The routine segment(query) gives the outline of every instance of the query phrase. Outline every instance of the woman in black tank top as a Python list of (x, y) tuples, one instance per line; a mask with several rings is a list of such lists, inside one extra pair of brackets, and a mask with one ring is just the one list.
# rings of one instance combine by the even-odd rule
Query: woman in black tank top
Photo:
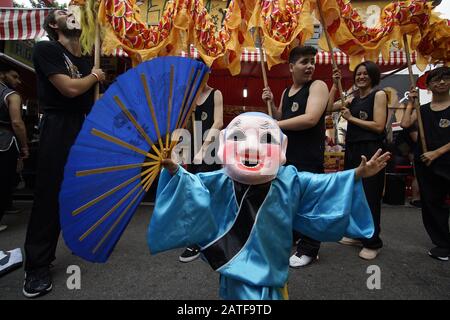
[[(380, 81), (380, 72), (378, 66), (374, 63), (370, 61), (364, 61), (355, 68), (354, 77), (354, 83), (358, 90), (355, 97), (346, 101), (347, 108), (341, 108), (340, 102), (335, 103), (333, 109), (341, 109), (342, 115), (348, 122), (347, 128), (344, 170), (356, 168), (360, 164), (362, 155), (370, 158), (378, 149), (383, 148), (383, 142), (385, 135), (385, 128), (387, 116), (387, 98), (384, 91), (375, 89)], [(376, 175), (367, 179), (363, 179), (363, 184), (367, 200), (373, 217), (375, 230), (371, 239), (359, 239), (357, 240), (345, 238), (340, 241), (344, 244), (362, 244), (363, 248), (359, 254), (361, 258), (368, 260), (374, 259), (377, 255), (383, 244), (380, 238), (380, 220), (381, 202), (384, 185), (385, 169)], [(334, 97), (336, 92), (336, 86), (334, 83), (330, 93), (330, 101), (334, 101)], [(336, 82), (340, 77), (339, 71), (335, 71), (333, 77)]]

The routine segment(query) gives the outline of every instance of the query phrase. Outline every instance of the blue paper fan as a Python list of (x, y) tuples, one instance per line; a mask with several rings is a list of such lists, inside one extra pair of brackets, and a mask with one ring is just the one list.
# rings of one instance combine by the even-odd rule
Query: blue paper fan
[(191, 59), (179, 57), (161, 57), (141, 64), (118, 77), (117, 81), (111, 85), (101, 99), (96, 102), (72, 148), (66, 166), (60, 196), (60, 216), (63, 236), (68, 247), (77, 255), (89, 261), (98, 262), (106, 261), (144, 196), (159, 173), (163, 149), (171, 149), (177, 141), (170, 141), (170, 135), (175, 129), (184, 127), (195, 105), (197, 94), (206, 83), (209, 69), (202, 63)]

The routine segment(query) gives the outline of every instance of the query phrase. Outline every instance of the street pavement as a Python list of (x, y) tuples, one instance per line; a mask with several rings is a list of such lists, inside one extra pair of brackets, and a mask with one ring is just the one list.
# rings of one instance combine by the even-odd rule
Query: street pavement
[[(305, 268), (299, 269), (290, 269), (289, 280), (289, 294), (291, 300), (328, 299), (346, 300), (353, 299), (381, 300), (386, 299), (440, 299), (450, 300), (450, 262), (441, 262), (428, 257), (427, 252), (432, 246), (422, 224), (420, 209), (408, 206), (382, 206), (382, 237), (384, 246), (379, 256), (374, 261), (364, 261), (358, 257), (358, 248), (332, 243), (322, 244), (319, 261)], [(146, 242), (146, 233), (153, 206), (140, 206), (107, 263), (103, 264), (95, 264), (87, 262), (71, 254), (61, 237), (57, 251), (57, 259), (52, 270), (54, 291), (39, 299), (68, 299), (72, 300), (85, 299), (146, 299), (169, 300), (175, 299), (190, 300), (218, 299), (218, 275), (205, 263), (199, 259), (187, 264), (178, 262), (178, 256), (184, 249), (173, 250), (153, 256), (149, 253)], [(21, 202), (16, 205), (23, 209), (23, 213), (6, 215), (1, 223), (9, 225), (8, 229), (0, 233), (0, 250), (8, 250), (23, 246), (31, 206), (31, 202)], [(25, 299), (21, 293), (24, 274), (20, 268), (0, 278), (0, 300)], [(67, 283), (74, 284), (72, 274), (67, 272), (69, 266), (79, 266), (81, 276), (79, 289), (69, 289)]]

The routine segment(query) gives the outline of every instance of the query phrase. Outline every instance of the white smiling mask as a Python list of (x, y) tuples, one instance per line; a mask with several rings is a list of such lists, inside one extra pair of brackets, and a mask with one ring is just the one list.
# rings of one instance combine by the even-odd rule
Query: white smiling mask
[(254, 112), (249, 112), (240, 115), (233, 119), (227, 127), (220, 132), (220, 144), (218, 155), (224, 167), (225, 174), (234, 180), (244, 184), (254, 185), (266, 183), (274, 179), (278, 173), (279, 167), (283, 165), (286, 161), (286, 156), (287, 138), (281, 131), (276, 121), (264, 113)]

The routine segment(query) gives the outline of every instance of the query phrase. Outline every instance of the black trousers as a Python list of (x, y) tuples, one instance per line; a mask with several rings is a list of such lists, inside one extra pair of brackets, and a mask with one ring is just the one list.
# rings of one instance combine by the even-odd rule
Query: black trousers
[[(437, 174), (433, 165), (428, 168), (422, 161), (416, 161), (415, 164), (417, 178), (419, 185), (419, 189), (421, 197), (422, 207), (422, 217), (424, 226), (434, 245), (440, 248), (445, 249), (450, 253), (450, 235), (449, 226), (450, 210), (444, 203), (446, 195), (450, 192), (450, 180), (449, 180), (442, 176)], [(450, 170), (450, 166), (447, 166), (447, 170)]]
[[(293, 233), (293, 238), (297, 245), (297, 253), (299, 256), (304, 255), (311, 257), (316, 257), (320, 249), (321, 242), (305, 235), (294, 230)], [(295, 166), (298, 171), (302, 171), (314, 173), (318, 173), (319, 174), (324, 172), (323, 162), (315, 165), (311, 164), (310, 165), (291, 162), (287, 161), (286, 165), (291, 165)]]
[[(364, 247), (370, 249), (378, 249), (382, 247), (383, 243), (380, 237), (381, 227), (380, 228), (381, 208), (381, 203), (385, 181), (385, 170), (381, 170), (378, 174), (369, 178), (362, 179), (363, 186), (365, 194), (372, 216), (374, 224), (374, 235), (369, 239), (364, 238), (360, 239)], [(379, 148), (383, 149), (384, 145), (381, 141), (360, 141), (362, 142), (350, 143), (346, 145), (344, 164), (345, 169), (352, 169), (358, 167), (361, 161), (361, 156), (365, 155), (368, 161), (376, 152)]]
[(7, 151), (0, 152), (0, 223), (2, 219), (5, 211), (12, 202), (12, 197), (14, 189), (14, 185), (16, 177), (16, 171), (18, 156), (19, 154), (14, 143)]
[(37, 177), (34, 196), (34, 202), (27, 230), (25, 245), (25, 251), (26, 257), (25, 270), (30, 271), (47, 267), (55, 258), (55, 253), (60, 232), (59, 209), (59, 193), (64, 173), (64, 168), (70, 149), (74, 142), (81, 128), (85, 117), (83, 114), (69, 113), (60, 113), (48, 113), (44, 114), (41, 130), (38, 160)]

